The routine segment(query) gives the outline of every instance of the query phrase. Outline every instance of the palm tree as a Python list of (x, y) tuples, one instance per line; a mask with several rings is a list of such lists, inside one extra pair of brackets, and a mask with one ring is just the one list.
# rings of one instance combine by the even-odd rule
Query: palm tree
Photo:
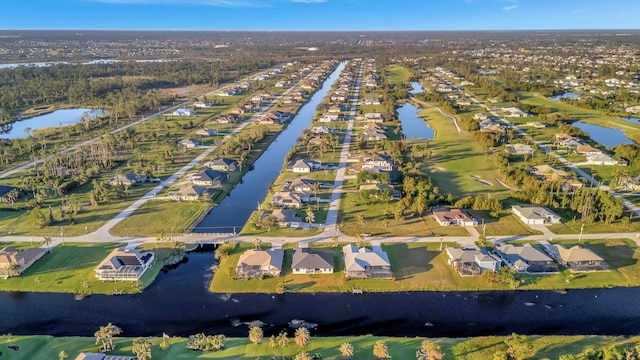
[(149, 340), (145, 338), (135, 338), (133, 342), (132, 352), (137, 356), (138, 360), (144, 360), (151, 359), (151, 344)]
[(277, 340), (275, 336), (273, 334), (269, 339), (269, 347), (271, 348), (275, 348), (277, 345)]
[(53, 241), (52, 242), (52, 237), (48, 236), (47, 236), (43, 238), (43, 242), (45, 246), (50, 247)]
[(294, 337), (295, 342), (298, 346), (303, 347), (307, 345), (310, 339), (310, 334), (308, 329), (304, 327), (299, 327), (295, 332), (295, 339)]
[(301, 352), (297, 354), (296, 354), (293, 360), (312, 360), (313, 358), (306, 352)]
[(352, 357), (354, 353), (354, 349), (352, 344), (348, 342), (347, 342), (340, 344), (339, 350), (343, 358), (350, 358)]
[(69, 356), (67, 352), (63, 350), (61, 350), (58, 355), (59, 359), (60, 360), (64, 360), (68, 359)]
[(255, 250), (259, 250), (262, 242), (259, 238), (255, 237), (252, 241), (254, 251)]
[(390, 354), (389, 353), (387, 343), (383, 340), (379, 340), (377, 341), (376, 341), (373, 347), (373, 355), (379, 359), (387, 359), (391, 358)]
[(107, 352), (111, 351), (115, 348), (113, 342), (113, 336), (118, 335), (123, 331), (120, 328), (110, 323), (107, 325), (99, 328), (99, 330), (94, 333), (96, 340), (96, 344), (101, 343), (100, 351)]
[(314, 215), (313, 210), (311, 207), (307, 207), (305, 213), (306, 215), (305, 220), (310, 224), (314, 222), (315, 220), (315, 213)]
[(263, 338), (263, 333), (262, 329), (258, 326), (254, 326), (249, 330), (249, 334), (248, 336), (251, 343), (256, 344), (260, 344)]
[(278, 345), (284, 348), (285, 347), (288, 345), (289, 341), (287, 332), (281, 332), (278, 336), (276, 340)]
[(12, 262), (6, 265), (6, 271), (8, 276), (11, 277), (18, 276), (20, 272), (21, 267), (19, 263), (16, 262)]
[(440, 349), (439, 345), (433, 342), (427, 340), (423, 340), (421, 344), (421, 348), (416, 352), (416, 356), (417, 360), (440, 360), (443, 358), (443, 354)]

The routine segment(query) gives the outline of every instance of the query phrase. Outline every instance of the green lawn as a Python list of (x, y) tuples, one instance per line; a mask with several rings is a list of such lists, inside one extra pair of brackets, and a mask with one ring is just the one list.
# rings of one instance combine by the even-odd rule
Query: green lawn
[[(452, 120), (441, 115), (434, 109), (423, 109), (419, 114), (436, 132), (435, 139), (430, 142), (429, 149), (432, 153), (431, 157), (420, 165), (420, 169), (428, 174), (439, 189), (441, 193), (451, 193), (458, 196), (470, 195), (489, 194), (502, 198), (508, 196), (509, 191), (495, 180), (499, 177), (496, 171), (496, 167), (492, 160), (485, 155), (486, 153), (477, 142), (473, 140), (470, 134), (464, 131), (458, 133)], [(490, 183), (491, 185), (478, 181), (483, 180)]]
[(411, 75), (409, 70), (404, 67), (396, 65), (390, 66), (389, 73), (387, 76), (387, 82), (393, 84), (398, 84), (407, 83), (409, 80)]
[(53, 247), (51, 254), (47, 254), (18, 277), (0, 280), (0, 291), (43, 292), (55, 292), (85, 294), (112, 294), (114, 289), (122, 290), (126, 293), (137, 293), (152, 282), (160, 270), (169, 252), (165, 249), (159, 249), (153, 267), (145, 273), (138, 283), (132, 282), (104, 282), (96, 279), (94, 269), (117, 244), (66, 243), (65, 245)]
[[(390, 354), (395, 359), (413, 359), (423, 338), (378, 337), (368, 336), (334, 337), (312, 337), (308, 345), (303, 348), (296, 346), (292, 340), (288, 347), (271, 349), (266, 339), (259, 345), (252, 344), (245, 338), (228, 338), (225, 343), (225, 349), (218, 352), (202, 353), (186, 349), (186, 338), (171, 338), (166, 341), (169, 346), (165, 351), (160, 349), (161, 338), (151, 338), (153, 360), (197, 359), (237, 359), (242, 360), (267, 359), (272, 357), (293, 356), (302, 350), (312, 354), (318, 353), (326, 360), (342, 360), (338, 348), (343, 343), (348, 342), (353, 345), (354, 353), (352, 359), (367, 360), (374, 360), (372, 352), (373, 344), (378, 340), (386, 340)], [(59, 351), (64, 350), (70, 355), (70, 359), (75, 358), (81, 351), (90, 352), (98, 352), (94, 337), (66, 337), (56, 338), (49, 336), (2, 336), (0, 340), (0, 349), (3, 359), (11, 360), (34, 359), (57, 359)], [(620, 347), (637, 346), (640, 342), (640, 337), (583, 336), (530, 336), (531, 349), (528, 359), (556, 359), (563, 354), (577, 354), (589, 347), (604, 347), (614, 345)], [(492, 359), (495, 352), (505, 352), (507, 348), (504, 341), (507, 337), (478, 337), (476, 338), (451, 338), (429, 339), (439, 344), (445, 356), (443, 360), (481, 360)], [(132, 355), (132, 338), (114, 338), (116, 350), (110, 354)], [(19, 347), (18, 351), (8, 349), (11, 345)]]
[[(591, 250), (605, 259), (611, 270), (575, 274), (561, 266), (559, 274), (547, 275), (524, 275), (520, 276), (522, 284), (520, 289), (550, 289), (573, 288), (603, 288), (621, 286), (640, 286), (640, 256), (637, 251), (636, 245), (632, 240), (584, 240), (581, 245)], [(552, 242), (566, 247), (578, 245), (578, 241), (563, 241)]]
[[(483, 231), (483, 225), (486, 229), (486, 236), (515, 235), (539, 235), (543, 233), (532, 229), (521, 222), (509, 211), (503, 211), (497, 219), (490, 216), (489, 211), (475, 211), (471, 210), (471, 212), (480, 224), (475, 228), (481, 235)], [(482, 222), (484, 219), (484, 225)]]
[(174, 234), (186, 233), (194, 223), (204, 215), (210, 207), (212, 203), (204, 202), (177, 202), (169, 200), (150, 200), (130, 216), (124, 219), (111, 230), (112, 234), (118, 236), (155, 236), (161, 233), (168, 235), (173, 231)]
[[(583, 231), (584, 234), (607, 233), (636, 232), (640, 230), (640, 217), (634, 216), (632, 220), (628, 221), (630, 211), (626, 211), (624, 216), (627, 218), (625, 221), (619, 220), (613, 223), (609, 224), (602, 222), (597, 222), (590, 224), (585, 224)], [(557, 234), (579, 234), (581, 229), (581, 223), (578, 216), (576, 219), (572, 219), (560, 224), (556, 224), (548, 226), (548, 229)]]

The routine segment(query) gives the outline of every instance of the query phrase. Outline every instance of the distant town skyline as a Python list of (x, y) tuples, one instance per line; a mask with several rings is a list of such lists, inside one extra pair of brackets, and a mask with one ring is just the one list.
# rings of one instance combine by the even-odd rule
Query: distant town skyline
[(384, 0), (0, 0), (0, 29), (85, 29), (108, 30), (360, 30), (488, 30), (639, 29), (640, 1), (634, 0)]

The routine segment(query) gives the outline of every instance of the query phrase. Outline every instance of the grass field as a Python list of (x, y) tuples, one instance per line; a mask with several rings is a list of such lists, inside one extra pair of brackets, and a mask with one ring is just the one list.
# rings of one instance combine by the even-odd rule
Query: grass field
[(389, 74), (387, 75), (387, 79), (388, 83), (397, 84), (407, 83), (410, 78), (410, 72), (407, 68), (400, 66), (394, 65), (389, 68)]
[(186, 233), (194, 223), (197, 220), (210, 208), (211, 203), (195, 202), (176, 202), (168, 200), (149, 200), (142, 207), (111, 229), (112, 234), (118, 236), (155, 236), (161, 233), (168, 235), (173, 230), (174, 234)]
[[(319, 354), (326, 360), (342, 360), (338, 348), (343, 343), (348, 342), (353, 345), (354, 353), (352, 359), (365, 360), (375, 360), (372, 352), (373, 344), (378, 340), (386, 340), (392, 359), (413, 359), (423, 338), (377, 337), (368, 335), (347, 337), (312, 337), (308, 345), (302, 349), (292, 342), (287, 347), (271, 349), (266, 340), (257, 345), (249, 342), (247, 338), (227, 338), (225, 344), (225, 349), (218, 352), (202, 353), (186, 349), (186, 338), (172, 338), (165, 340), (169, 346), (165, 351), (160, 349), (161, 338), (152, 338), (152, 360), (198, 359), (236, 359), (241, 360), (268, 359), (274, 357), (293, 356), (302, 350), (312, 354)], [(0, 349), (3, 359), (11, 360), (36, 359), (58, 359), (58, 354), (62, 349), (69, 354), (71, 360), (81, 352), (98, 352), (94, 337), (68, 337), (56, 338), (49, 336), (1, 336), (0, 341)], [(640, 342), (640, 337), (582, 336), (529, 336), (531, 349), (527, 355), (527, 359), (555, 359), (564, 354), (577, 354), (589, 347), (596, 348), (610, 346), (624, 347), (637, 346)], [(479, 337), (475, 338), (452, 338), (430, 339), (440, 345), (445, 360), (484, 360), (493, 358), (493, 353), (506, 351), (505, 337)], [(117, 338), (113, 339), (117, 349), (110, 354), (132, 355), (132, 338)], [(8, 346), (17, 346), (19, 350), (10, 350)]]
[[(477, 142), (473, 140), (470, 134), (464, 131), (458, 133), (452, 120), (443, 116), (436, 109), (424, 109), (419, 114), (436, 132), (435, 139), (430, 142), (429, 150), (433, 152), (432, 157), (423, 163), (420, 168), (429, 175), (441, 193), (451, 193), (458, 196), (488, 194), (501, 198), (508, 196), (508, 190), (497, 183), (498, 174), (495, 170), (496, 166), (490, 158), (486, 157), (485, 152)], [(484, 183), (478, 180), (484, 180), (492, 185)]]
[(117, 244), (102, 244), (66, 243), (65, 245), (53, 247), (51, 254), (47, 254), (19, 276), (0, 281), (0, 291), (43, 292), (54, 292), (84, 294), (112, 294), (115, 289), (121, 290), (127, 293), (136, 293), (151, 284), (162, 267), (164, 261), (171, 250), (165, 249), (154, 250), (156, 257), (153, 267), (146, 272), (139, 282), (104, 282), (96, 279), (94, 269)]
[[(606, 233), (635, 232), (640, 231), (640, 217), (634, 216), (632, 220), (626, 223), (620, 220), (611, 224), (607, 224), (603, 222), (598, 222), (584, 225), (583, 233), (587, 234)], [(582, 224), (578, 218), (566, 221), (561, 224), (556, 224), (548, 226), (548, 229), (557, 234), (579, 234), (581, 229)], [(626, 211), (624, 216), (628, 218), (630, 214), (630, 211)]]
[(480, 225), (475, 228), (482, 235), (484, 225), (486, 228), (486, 236), (515, 235), (539, 235), (543, 233), (532, 229), (521, 222), (510, 212), (502, 212), (497, 219), (490, 216), (489, 211), (475, 211), (471, 210), (471, 212), (474, 216), (479, 221)]

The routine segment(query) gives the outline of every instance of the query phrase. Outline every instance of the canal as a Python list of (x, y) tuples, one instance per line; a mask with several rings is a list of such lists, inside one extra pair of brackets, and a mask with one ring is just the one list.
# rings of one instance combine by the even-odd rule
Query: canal
[(246, 174), (242, 180), (218, 206), (212, 209), (198, 225), (193, 229), (193, 233), (228, 233), (239, 232), (258, 205), (265, 198), (270, 182), (276, 179), (283, 166), (283, 160), (303, 130), (309, 127), (316, 110), (317, 105), (324, 99), (346, 64), (343, 61), (325, 81), (322, 86), (300, 110), (287, 126), (269, 146), (253, 165), (253, 169)]
[(572, 290), (565, 292), (543, 291), (442, 292), (373, 293), (360, 295), (344, 294), (213, 294), (208, 292), (214, 253), (210, 251), (188, 253), (188, 260), (160, 274), (154, 283), (141, 294), (120, 296), (91, 296), (78, 301), (72, 294), (33, 293), (0, 293), (0, 307), (2, 314), (0, 333), (17, 335), (30, 334), (48, 334), (56, 336), (92, 336), (99, 326), (112, 322), (123, 329), (123, 336), (159, 336), (164, 332), (172, 336), (185, 336), (199, 332), (239, 337), (246, 337), (248, 328), (244, 323), (259, 320), (267, 324), (263, 327), (267, 337), (287, 328), (290, 321), (298, 319), (318, 325), (313, 335), (330, 336), (368, 334), (394, 336), (460, 337), (490, 335), (505, 335), (515, 332), (523, 334), (584, 334), (637, 335), (640, 331), (640, 288), (620, 288), (585, 290)]

